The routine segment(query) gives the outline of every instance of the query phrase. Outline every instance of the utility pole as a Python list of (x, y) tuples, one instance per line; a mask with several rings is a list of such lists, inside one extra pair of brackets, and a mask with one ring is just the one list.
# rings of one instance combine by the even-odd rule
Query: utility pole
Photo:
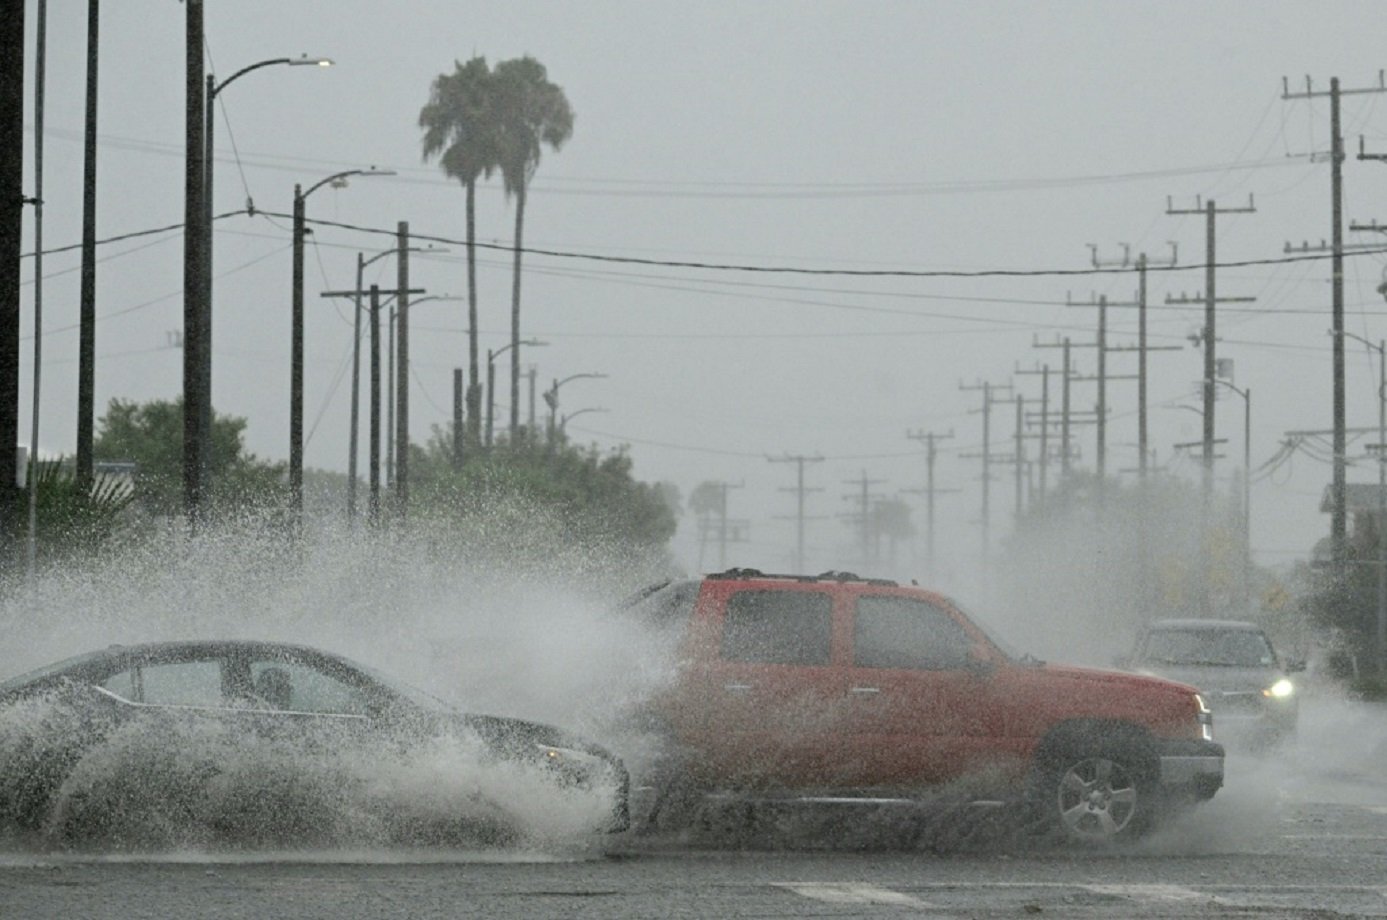
[[(1171, 215), (1204, 214), (1206, 223), (1205, 284), (1203, 299), (1205, 307), (1205, 323), (1200, 335), (1204, 349), (1204, 371), (1202, 380), (1203, 410), (1203, 502), (1206, 510), (1212, 497), (1215, 427), (1215, 414), (1214, 410), (1216, 365), (1216, 304), (1221, 301), (1216, 295), (1216, 216), (1220, 213), (1255, 213), (1254, 199), (1250, 196), (1246, 207), (1219, 208), (1212, 199), (1202, 203), (1198, 196), (1194, 209), (1176, 209), (1168, 196), (1166, 214)], [(1179, 298), (1167, 297), (1167, 304), (1192, 303), (1183, 297)], [(1224, 298), (1222, 302), (1241, 302), (1241, 299)]]
[(1127, 267), (1134, 264), (1138, 275), (1138, 290), (1135, 305), (1138, 311), (1138, 342), (1136, 346), (1114, 346), (1106, 349), (1110, 352), (1136, 351), (1138, 355), (1138, 426), (1139, 476), (1144, 479), (1147, 473), (1149, 449), (1148, 426), (1148, 352), (1153, 351), (1180, 351), (1180, 346), (1149, 346), (1147, 335), (1147, 271), (1150, 266), (1170, 267), (1178, 264), (1178, 250), (1176, 242), (1170, 240), (1171, 253), (1169, 259), (1153, 262), (1144, 251), (1132, 262), (1129, 244), (1122, 243), (1123, 255), (1120, 260), (1100, 260), (1097, 254), (1097, 246), (1090, 245), (1094, 267)]
[(462, 470), (464, 455), (463, 411), (464, 387), (463, 368), (455, 368), (453, 375), (453, 438), (452, 465), (454, 470)]
[(380, 290), (378, 284), (372, 284), (370, 290), (370, 372), (369, 471), (369, 520), (372, 526), (378, 526), (380, 517), (381, 368), (380, 315)]
[(397, 226), (397, 275), (398, 354), (397, 412), (396, 451), (394, 491), (397, 515), (402, 521), (406, 515), (408, 498), (409, 404), (408, 394), (409, 366), (408, 312), (409, 306), (409, 225), (407, 221), (398, 221)]
[(861, 538), (862, 560), (865, 567), (876, 562), (872, 552), (871, 501), (870, 486), (886, 481), (878, 479), (869, 479), (864, 469), (861, 477), (855, 480), (845, 480), (844, 484), (858, 486), (855, 493), (844, 495), (844, 499), (858, 501), (859, 513), (851, 516), (859, 519), (861, 526)]
[[(204, 279), (205, 256), (205, 179), (204, 12), (204, 0), (187, 0), (185, 36), (185, 173), (184, 260), (183, 431), (182, 448), (184, 510), (188, 523), (195, 526), (201, 517), (204, 498), (203, 451), (201, 440), (203, 334), (202, 329), (207, 316)], [(300, 493), (295, 477), (291, 434), (290, 479), (291, 491), (296, 501)], [(301, 227), (302, 201), (295, 195), (296, 235)], [(301, 262), (296, 264), (295, 290), (299, 292), (302, 269)]]
[(821, 456), (791, 455), (787, 453), (781, 457), (767, 457), (768, 461), (774, 463), (795, 463), (797, 470), (797, 485), (792, 488), (781, 488), (780, 491), (791, 491), (795, 493), (797, 509), (795, 515), (797, 535), (794, 571), (798, 574), (805, 574), (804, 561), (805, 555), (804, 551), (805, 513), (805, 497), (810, 492), (821, 492), (823, 488), (807, 488), (804, 483), (804, 468), (807, 463), (821, 463), (825, 459)]
[[(19, 433), (20, 318), (21, 263), (23, 206), (30, 202), (23, 190), (25, 53), (25, 0), (0, 0), (0, 181), (0, 495), (8, 499), (17, 485), (17, 449)], [(18, 524), (18, 519), (10, 520), (11, 509), (18, 506), (7, 500), (0, 504), (0, 526)]]
[(528, 419), (527, 423), (532, 442), (537, 442), (536, 427), (536, 389), (537, 365), (530, 365), (526, 373), (528, 380)]
[(1040, 428), (1037, 435), (1039, 442), (1039, 497), (1042, 501), (1048, 489), (1049, 430), (1050, 426), (1049, 411), (1049, 381), (1051, 368), (1046, 364), (1032, 370), (1025, 370), (1018, 367), (1013, 371), (1014, 375), (1021, 376), (1035, 375), (1041, 377), (1042, 383), (1041, 408), (1039, 415)]
[[(369, 292), (361, 288), (364, 264), (363, 255), (358, 252), (357, 285), (356, 289), (323, 291), (319, 295), (323, 298), (351, 298), (354, 306), (354, 328), (352, 387), (349, 440), (347, 511), (349, 521), (356, 521), (356, 489), (358, 442), (357, 438), (358, 426), (359, 357), (361, 334), (360, 330), (362, 297)], [(370, 318), (372, 339), (372, 347), (377, 350), (374, 356), (379, 364), (377, 316), (373, 313)], [(408, 289), (408, 294), (425, 294), (425, 289)], [(372, 386), (379, 386), (378, 372)], [(379, 430), (372, 435), (379, 444)], [(387, 250), (385, 254), (394, 254), (395, 250)], [(372, 285), (377, 291), (377, 301), (379, 297), (378, 286)], [(380, 307), (378, 302), (373, 309)]]
[(1315, 91), (1308, 75), (1304, 93), (1291, 93), (1288, 79), (1283, 77), (1283, 101), (1329, 96), (1330, 102), (1331, 168), (1332, 282), (1333, 374), (1333, 461), (1331, 547), (1335, 566), (1342, 566), (1346, 558), (1347, 511), (1346, 504), (1346, 457), (1343, 308), (1342, 164), (1344, 159), (1343, 141), (1341, 133), (1340, 100), (1343, 95), (1387, 92), (1387, 83), (1380, 69), (1377, 86), (1359, 89), (1341, 89), (1338, 77), (1331, 77), (1329, 91)]
[(76, 483), (80, 489), (89, 489), (94, 477), (93, 441), (94, 437), (96, 236), (98, 51), (99, 41), (99, 0), (88, 0), (86, 91), (84, 133), (82, 258), (79, 299), (79, 335), (77, 437), (75, 460)]
[(926, 518), (927, 524), (926, 534), (927, 544), (927, 568), (932, 575), (935, 569), (935, 496), (947, 492), (957, 492), (957, 489), (939, 490), (935, 484), (935, 467), (937, 455), (937, 441), (952, 438), (954, 434), (952, 430), (946, 433), (926, 432), (907, 432), (907, 439), (923, 442), (926, 446), (927, 481), (925, 489), (902, 490), (911, 494), (925, 493), (927, 512)]
[(994, 391), (1005, 391), (1009, 394), (1012, 388), (1010, 384), (999, 385), (988, 382), (982, 382), (972, 385), (960, 384), (959, 389), (963, 391), (981, 391), (983, 395), (983, 402), (980, 410), (983, 422), (983, 440), (981, 454), (963, 454), (959, 456), (969, 459), (982, 458), (981, 522), (982, 544), (982, 560), (985, 567), (989, 557), (990, 545), (990, 465), (993, 459), (990, 450), (990, 417), (992, 404), (1005, 401), (1001, 399), (994, 399)]

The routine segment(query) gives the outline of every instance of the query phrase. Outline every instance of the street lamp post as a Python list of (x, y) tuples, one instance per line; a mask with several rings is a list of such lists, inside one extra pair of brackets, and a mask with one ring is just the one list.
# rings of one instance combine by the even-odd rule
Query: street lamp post
[(548, 342), (532, 339), (526, 339), (507, 344), (496, 350), (487, 350), (487, 404), (485, 442), (486, 447), (489, 451), (493, 445), (494, 419), (495, 359), (519, 345), (534, 347), (547, 346)]
[(305, 225), (305, 200), (317, 189), (329, 183), (336, 183), (351, 176), (373, 176), (394, 175), (393, 171), (372, 168), (342, 171), (321, 179), (305, 191), (297, 183), (294, 190), (292, 244), (291, 364), (289, 475), (292, 516), (296, 525), (300, 522), (302, 511), (303, 434), (302, 416), (303, 410), (303, 356), (304, 340), (303, 305), (303, 272)]
[(552, 440), (557, 429), (556, 425), (558, 401), (558, 395), (560, 387), (572, 380), (581, 379), (606, 379), (608, 375), (603, 373), (577, 373), (561, 379), (555, 379), (551, 387), (543, 395), (544, 400), (550, 411), (547, 436)]
[(1380, 673), (1387, 673), (1387, 535), (1383, 534), (1387, 526), (1387, 341), (1381, 341), (1377, 344), (1344, 330), (1343, 335), (1356, 340), (1378, 353), (1379, 361), (1379, 378), (1378, 397), (1379, 407), (1377, 455), (1378, 473), (1378, 506), (1376, 533), (1378, 547), (1377, 582), (1378, 601), (1375, 649)]
[(566, 424), (574, 418), (586, 413), (604, 413), (609, 411), (609, 409), (598, 407), (580, 409), (572, 413), (563, 415), (560, 419), (558, 426), (558, 431), (561, 436), (565, 434), (566, 430)]
[(283, 57), (263, 60), (242, 68), (223, 81), (218, 82), (213, 74), (206, 75), (202, 205), (203, 209), (203, 246), (201, 271), (203, 319), (195, 331), (199, 338), (195, 350), (198, 360), (196, 387), (197, 474), (201, 483), (200, 491), (206, 488), (210, 460), (212, 384), (213, 243), (214, 136), (216, 96), (237, 79), (255, 70), (276, 65), (329, 67), (334, 63), (328, 58), (309, 58), (305, 55), (299, 58)]
[(1244, 541), (1243, 576), (1243, 598), (1245, 612), (1250, 612), (1251, 604), (1251, 544), (1250, 521), (1250, 415), (1251, 398), (1250, 388), (1240, 389), (1228, 380), (1216, 377), (1210, 379), (1215, 383), (1223, 385), (1241, 397), (1244, 402), (1244, 442), (1243, 511)]

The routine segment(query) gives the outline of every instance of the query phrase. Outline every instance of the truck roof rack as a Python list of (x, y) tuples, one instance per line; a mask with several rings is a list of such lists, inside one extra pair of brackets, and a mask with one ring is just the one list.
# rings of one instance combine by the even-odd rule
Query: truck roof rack
[(865, 578), (850, 572), (833, 570), (827, 571), (818, 575), (809, 575), (766, 573), (754, 568), (733, 567), (719, 573), (709, 573), (705, 578), (719, 580), (729, 580), (754, 578), (788, 580), (802, 582), (832, 581), (841, 583), (856, 582), (880, 586), (899, 586), (896, 581), (888, 579)]

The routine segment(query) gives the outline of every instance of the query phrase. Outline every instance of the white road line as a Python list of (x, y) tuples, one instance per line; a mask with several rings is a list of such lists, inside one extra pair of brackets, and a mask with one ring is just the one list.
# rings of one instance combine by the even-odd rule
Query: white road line
[(1173, 884), (1090, 884), (1078, 886), (1095, 893), (1118, 896), (1141, 902), (1179, 903), (1190, 902), (1208, 902), (1227, 903), (1224, 899), (1201, 891)]
[(932, 905), (904, 893), (865, 884), (853, 883), (789, 882), (775, 882), (772, 886), (782, 888), (806, 898), (833, 904), (870, 904), (898, 906), (916, 908), (927, 908)]

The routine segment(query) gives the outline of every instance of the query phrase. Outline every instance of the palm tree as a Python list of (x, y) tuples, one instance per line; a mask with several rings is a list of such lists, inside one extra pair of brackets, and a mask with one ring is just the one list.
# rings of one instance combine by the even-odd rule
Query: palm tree
[(548, 81), (545, 67), (531, 56), (499, 62), (493, 73), (498, 161), (507, 198), (514, 196), (516, 203), (512, 293), (510, 433), (513, 444), (519, 427), (520, 330), (520, 287), (524, 216), (527, 188), (540, 161), (542, 146), (547, 145), (556, 152), (572, 134), (574, 116), (562, 88)]
[(484, 57), (475, 56), (465, 64), (455, 61), (455, 72), (440, 74), (432, 83), (429, 102), (420, 110), (419, 125), (424, 131), (422, 144), (424, 161), (437, 157), (446, 175), (461, 182), (466, 190), (466, 226), (468, 281), (469, 382), (466, 395), (467, 417), (467, 442), (470, 449), (480, 443), (481, 395), (479, 364), (475, 245), (475, 193), (477, 180), (490, 177), (499, 164), (493, 106), (493, 77)]

